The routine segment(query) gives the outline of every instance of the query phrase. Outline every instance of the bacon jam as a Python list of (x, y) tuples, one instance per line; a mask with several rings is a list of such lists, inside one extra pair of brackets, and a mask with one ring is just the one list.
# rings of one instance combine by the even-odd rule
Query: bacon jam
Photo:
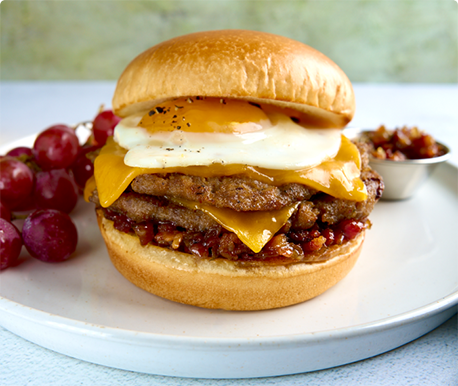
[(331, 226), (315, 223), (312, 228), (305, 230), (293, 230), (289, 221), (265, 246), (259, 254), (250, 250), (234, 233), (227, 231), (220, 226), (215, 226), (206, 231), (200, 232), (190, 231), (175, 225), (150, 221), (138, 223), (126, 216), (109, 209), (102, 209), (104, 217), (113, 222), (114, 228), (121, 232), (133, 234), (139, 237), (140, 242), (143, 246), (150, 244), (194, 255), (198, 258), (208, 259), (223, 258), (230, 260), (244, 261), (248, 262), (261, 260), (265, 263), (313, 262), (327, 260), (327, 255), (322, 253), (325, 249), (340, 245), (355, 238), (364, 230), (370, 226), (369, 219), (361, 220), (345, 219)]
[(406, 126), (393, 130), (389, 130), (382, 124), (376, 131), (370, 132), (365, 132), (362, 139), (371, 145), (371, 156), (378, 159), (385, 159), (399, 161), (411, 159), (421, 159), (438, 157), (445, 154), (445, 149), (441, 144), (437, 143), (433, 137), (415, 127), (410, 128)]

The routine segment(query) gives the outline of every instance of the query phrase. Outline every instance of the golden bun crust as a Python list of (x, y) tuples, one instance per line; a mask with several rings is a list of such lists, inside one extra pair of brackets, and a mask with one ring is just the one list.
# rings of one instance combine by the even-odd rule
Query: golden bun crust
[(150, 245), (142, 247), (137, 237), (114, 229), (112, 221), (105, 219), (101, 211), (97, 211), (98, 223), (112, 262), (119, 272), (136, 286), (161, 297), (177, 302), (212, 309), (239, 310), (262, 310), (283, 307), (303, 302), (319, 295), (344, 278), (353, 267), (360, 253), (364, 238), (364, 233), (347, 244), (335, 248), (332, 258), (322, 263), (307, 264), (302, 263), (285, 266), (268, 266), (262, 265), (247, 267), (224, 259), (206, 260), (199, 260), (188, 254)]
[(265, 103), (298, 111), (300, 120), (326, 127), (343, 127), (352, 119), (355, 109), (354, 93), (350, 82), (345, 74), (334, 62), (318, 51), (300, 42), (282, 36), (261, 32), (242, 30), (221, 30), (195, 33), (174, 38), (154, 46), (137, 56), (125, 69), (118, 81), (112, 103), (114, 112), (122, 118), (139, 111), (148, 109), (166, 100), (177, 97), (198, 96), (240, 98), (260, 103)]

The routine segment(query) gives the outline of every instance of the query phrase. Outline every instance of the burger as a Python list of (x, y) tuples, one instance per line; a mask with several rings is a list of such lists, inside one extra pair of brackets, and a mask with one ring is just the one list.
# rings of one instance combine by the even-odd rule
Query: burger
[(360, 253), (369, 221), (368, 217), (383, 190), (381, 177), (369, 168), (367, 153), (342, 135), (342, 130), (354, 115), (355, 99), (350, 81), (341, 69), (323, 54), (300, 42), (272, 34), (245, 30), (221, 30), (195, 33), (174, 38), (154, 46), (137, 56), (127, 67), (118, 80), (112, 103), (114, 113), (122, 119), (94, 162), (94, 178), (86, 185), (86, 198), (95, 204), (98, 222), (112, 263), (121, 274), (138, 287), (169, 300), (199, 307), (232, 310), (261, 310), (287, 306), (303, 302), (322, 293), (344, 278), (354, 265)]

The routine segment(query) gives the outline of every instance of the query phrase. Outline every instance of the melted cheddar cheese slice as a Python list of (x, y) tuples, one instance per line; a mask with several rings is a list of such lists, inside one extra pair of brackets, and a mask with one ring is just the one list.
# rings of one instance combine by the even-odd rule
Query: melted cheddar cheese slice
[(288, 220), (294, 212), (298, 206), (299, 202), (288, 206), (280, 210), (272, 211), (244, 212), (238, 212), (234, 210), (226, 208), (218, 208), (208, 205), (181, 199), (172, 199), (172, 201), (189, 209), (200, 210), (209, 215), (223, 227), (228, 230), (236, 234), (241, 241), (256, 253), (260, 252), (264, 246)]

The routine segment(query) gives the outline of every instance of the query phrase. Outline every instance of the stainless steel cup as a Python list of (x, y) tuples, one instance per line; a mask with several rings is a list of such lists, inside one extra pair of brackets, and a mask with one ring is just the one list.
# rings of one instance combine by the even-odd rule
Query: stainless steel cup
[[(400, 161), (386, 160), (370, 157), (369, 163), (371, 167), (381, 175), (385, 184), (385, 189), (382, 196), (382, 200), (400, 200), (407, 199), (413, 196), (433, 172), (436, 167), (450, 158), (450, 149), (446, 146), (438, 142), (445, 150), (445, 154), (438, 157), (424, 159), (406, 160)], [(368, 130), (350, 128), (345, 130), (344, 133), (350, 139), (355, 140), (365, 132), (368, 132)]]

